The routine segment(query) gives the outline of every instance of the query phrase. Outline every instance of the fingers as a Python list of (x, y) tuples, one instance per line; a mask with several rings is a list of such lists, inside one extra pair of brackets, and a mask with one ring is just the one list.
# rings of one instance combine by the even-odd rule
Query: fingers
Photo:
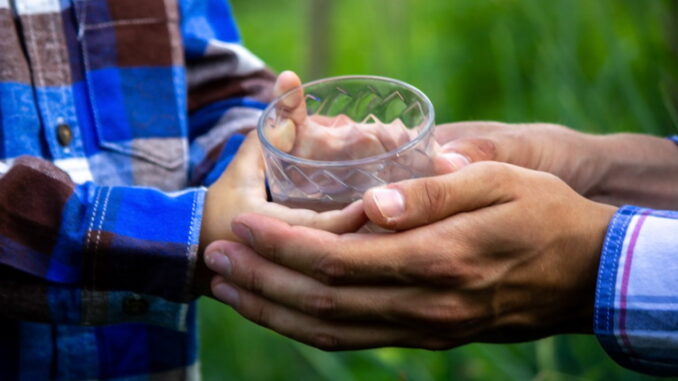
[(363, 198), (365, 212), (371, 221), (387, 229), (402, 230), (439, 221), (457, 213), (470, 211), (509, 201), (513, 198), (511, 186), (515, 171), (513, 166), (501, 163), (486, 162), (473, 164), (461, 171), (445, 175), (409, 180), (369, 190), (365, 194)]
[(391, 281), (410, 282), (410, 273), (419, 271), (422, 267), (410, 266), (417, 259), (411, 255), (417, 240), (392, 234), (359, 234), (337, 235), (325, 231), (298, 226), (292, 226), (278, 219), (250, 213), (241, 215), (235, 218), (232, 224), (232, 231), (259, 254), (270, 261), (310, 276), (326, 284), (373, 283)]
[(214, 298), (230, 305), (242, 315), (256, 323), (270, 328), (282, 334), (320, 348), (332, 350), (365, 348), (388, 345), (409, 346), (437, 349), (447, 348), (464, 343), (486, 326), (488, 313), (482, 295), (469, 294), (464, 297), (440, 288), (399, 287), (330, 287), (305, 276), (267, 261), (243, 245), (225, 241), (212, 243), (206, 250), (205, 257), (210, 269), (220, 274), (213, 279), (211, 288)]
[(512, 125), (503, 123), (487, 121), (476, 121), (472, 122), (462, 122), (437, 125), (434, 134), (436, 140), (442, 145), (443, 145), (453, 140), (468, 137), (486, 136), (492, 134), (505, 131), (513, 127)]
[(271, 329), (285, 336), (321, 349), (333, 351), (337, 350), (360, 349), (387, 346), (405, 346), (413, 342), (411, 331), (406, 330), (386, 324), (356, 324), (333, 322), (316, 318), (290, 308), (272, 302), (256, 294), (225, 282), (222, 277), (215, 277), (212, 283), (212, 289), (214, 297), (231, 306), (242, 316), (255, 323)]
[(471, 328), (467, 322), (471, 320), (478, 320), (487, 314), (485, 300), (486, 296), (479, 292), (460, 291), (435, 287), (420, 287), (423, 285), (389, 286), (329, 286), (319, 281), (300, 273), (266, 260), (244, 245), (232, 242), (222, 241), (209, 246), (205, 255), (207, 265), (213, 271), (223, 276), (227, 282), (279, 304), (320, 319), (371, 322), (394, 323), (415, 327), (422, 325), (419, 330), (424, 331), (423, 327), (438, 326), (450, 327), (464, 325), (467, 330)]
[(367, 220), (363, 212), (361, 201), (356, 202), (340, 210), (334, 210), (320, 213), (305, 209), (293, 209), (271, 202), (266, 202), (265, 177), (263, 159), (259, 142), (255, 131), (249, 133), (232, 162), (229, 166), (226, 173), (222, 178), (233, 184), (248, 196), (257, 213), (278, 218), (292, 225), (300, 225), (337, 233), (356, 232)]
[(440, 150), (432, 157), (433, 170), (434, 174), (440, 175), (454, 172), (463, 168), (471, 163), (469, 157), (463, 154), (455, 152), (447, 152)]
[(301, 226), (291, 226), (279, 220), (255, 214), (242, 214), (232, 221), (233, 232), (259, 255), (270, 261), (307, 275), (327, 285), (370, 284), (414, 284), (455, 285), (462, 281), (459, 271), (459, 259), (473, 254), (465, 237), (458, 228), (447, 226), (441, 222), (420, 229), (388, 234), (350, 234), (338, 235)]
[(312, 210), (304, 209), (291, 208), (271, 202), (264, 203), (255, 211), (259, 214), (279, 219), (291, 225), (302, 226), (318, 229), (338, 234), (355, 232), (367, 222), (367, 218), (363, 212), (362, 201), (357, 201), (340, 210), (333, 210), (319, 213)]
[(331, 287), (313, 278), (266, 260), (246, 246), (233, 242), (222, 241), (211, 246), (206, 252), (206, 262), (211, 270), (223, 275), (231, 283), (265, 298), (315, 317), (337, 320), (376, 320), (377, 316), (383, 321), (385, 317), (395, 321), (402, 314), (393, 308), (397, 303), (406, 304), (412, 289), (391, 287), (364, 288), (360, 287)]

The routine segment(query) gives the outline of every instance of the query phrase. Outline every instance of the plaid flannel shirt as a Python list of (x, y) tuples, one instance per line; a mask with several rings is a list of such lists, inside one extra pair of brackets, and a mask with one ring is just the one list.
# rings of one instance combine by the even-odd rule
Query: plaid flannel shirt
[[(241, 141), (237, 134), (255, 125), (261, 107), (269, 100), (272, 77), (261, 62), (241, 45), (228, 5), (221, 0), (0, 0), (0, 200), (0, 372), (1, 380), (24, 379), (197, 379), (195, 308), (189, 291), (198, 240), (204, 195), (202, 188), (190, 188), (216, 179)], [(595, 331), (606, 350), (623, 365), (649, 373), (674, 374), (678, 373), (678, 278), (671, 276), (678, 246), (678, 213), (625, 206), (613, 217), (603, 249), (596, 298)]]
[(193, 379), (198, 377), (195, 308), (190, 290), (196, 257), (206, 182), (216, 178), (242, 139), (237, 134), (254, 126), (262, 107), (269, 101), (274, 76), (241, 43), (226, 0), (0, 0), (0, 247), (0, 379), (64, 379)]

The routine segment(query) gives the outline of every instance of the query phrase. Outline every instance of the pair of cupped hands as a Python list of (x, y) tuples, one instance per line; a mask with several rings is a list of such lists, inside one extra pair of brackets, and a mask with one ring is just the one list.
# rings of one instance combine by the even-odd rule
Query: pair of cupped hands
[[(322, 212), (290, 208), (267, 201), (263, 160), (256, 135), (250, 133), (226, 171), (208, 190), (201, 239), (204, 254), (195, 278), (196, 290), (226, 303), (249, 320), (307, 344), (329, 350), (395, 346), (445, 349), (471, 342), (500, 342), (523, 341), (565, 332), (591, 333), (595, 285), (602, 242), (609, 222), (616, 208), (587, 198), (596, 187), (595, 138), (560, 126), (545, 124), (510, 125), (492, 122), (468, 122), (438, 125), (435, 131), (438, 151), (434, 159), (437, 176), (403, 181), (367, 191), (362, 199), (341, 210)], [(317, 133), (294, 125), (277, 139), (289, 139), (287, 150), (297, 155), (308, 148), (293, 142), (305, 141), (301, 135)], [(279, 95), (300, 85), (297, 75), (287, 72), (280, 74), (274, 90)], [(302, 99), (286, 108), (291, 120), (306, 118)], [(359, 228), (369, 221), (393, 233), (358, 233)], [(361, 137), (368, 143), (384, 139), (367, 134)]]

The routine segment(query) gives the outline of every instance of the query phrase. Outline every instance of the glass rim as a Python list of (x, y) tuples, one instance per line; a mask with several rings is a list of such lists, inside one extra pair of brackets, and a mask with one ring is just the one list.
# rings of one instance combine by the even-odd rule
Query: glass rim
[[(292, 89), (277, 97), (265, 108), (257, 124), (257, 133), (260, 141), (264, 148), (287, 161), (294, 162), (302, 165), (318, 167), (340, 167), (352, 165), (354, 166), (363, 165), (383, 160), (408, 150), (418, 144), (433, 128), (435, 116), (432, 103), (428, 97), (419, 89), (405, 82), (395, 79), (386, 77), (370, 75), (345, 75), (343, 76), (327, 77), (302, 84), (302, 86)], [(292, 155), (280, 150), (268, 141), (264, 133), (264, 122), (267, 117), (281, 99), (296, 91), (302, 90), (312, 86), (328, 82), (343, 80), (354, 80), (352, 79), (367, 80), (374, 80), (388, 82), (398, 85), (410, 91), (420, 98), (426, 103), (425, 107), (428, 112), (428, 123), (419, 132), (415, 138), (393, 150), (376, 155), (363, 158), (338, 161), (327, 161), (307, 159)]]

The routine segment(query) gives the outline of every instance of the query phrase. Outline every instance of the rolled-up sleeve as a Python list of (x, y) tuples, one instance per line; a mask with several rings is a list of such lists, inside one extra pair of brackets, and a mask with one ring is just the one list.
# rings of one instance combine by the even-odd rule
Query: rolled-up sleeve
[(673, 376), (678, 374), (678, 212), (654, 210), (624, 205), (611, 220), (603, 247), (597, 285), (594, 319), (594, 331), (602, 345), (611, 357), (623, 366), (638, 371), (656, 375)]

